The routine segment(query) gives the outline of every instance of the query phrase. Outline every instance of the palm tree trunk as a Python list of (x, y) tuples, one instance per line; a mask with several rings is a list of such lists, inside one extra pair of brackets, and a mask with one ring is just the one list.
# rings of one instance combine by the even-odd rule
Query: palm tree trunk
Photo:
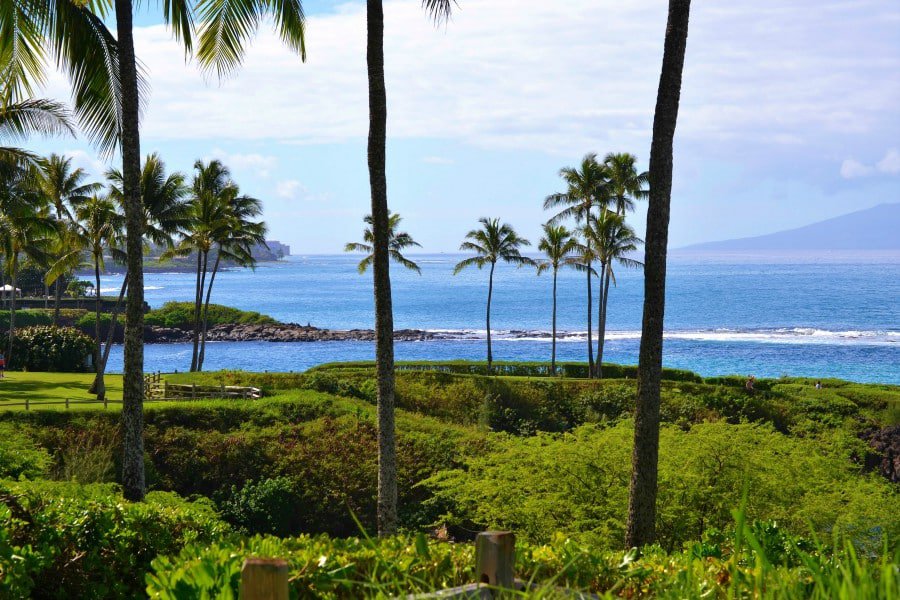
[(588, 357), (588, 378), (592, 377), (594, 368), (594, 364), (592, 338), (592, 293), (591, 270), (591, 261), (588, 261), (587, 266), (587, 335)]
[(102, 371), (100, 370), (101, 352), (101, 323), (102, 301), (100, 290), (100, 271), (99, 258), (95, 253), (94, 263), (96, 299), (95, 312), (95, 340), (94, 365), (96, 373), (93, 388), (98, 400), (103, 400), (105, 397), (105, 384)]
[(379, 453), (378, 464), (377, 517), (379, 535), (390, 535), (396, 532), (397, 520), (397, 482), (394, 410), (394, 361), (392, 304), (389, 268), (389, 213), (387, 201), (386, 168), (386, 129), (387, 111), (384, 72), (384, 14), (381, 0), (367, 0), (367, 63), (370, 125), (368, 143), (368, 160), (371, 194), (371, 206), (373, 238), (373, 257), (377, 385), (378, 441)]
[(491, 311), (492, 289), (492, 285), (495, 263), (492, 261), (489, 277), (489, 288), (488, 292), (486, 313), (487, 351), (487, 372), (489, 376), (492, 372), (492, 353), (491, 330), (490, 317)]
[(60, 280), (62, 279), (62, 275), (54, 281), (54, 311), (53, 322), (55, 326), (59, 326), (60, 312), (60, 308), (62, 292), (60, 285)]
[(144, 363), (143, 346), (144, 312), (143, 251), (143, 210), (140, 192), (140, 174), (139, 101), (136, 64), (134, 49), (131, 0), (115, 0), (121, 88), (123, 187), (126, 222), (128, 285), (124, 342), (124, 365), (122, 418), (124, 446), (122, 484), (125, 498), (134, 501), (144, 500), (145, 482), (143, 440), (143, 371)]
[(645, 245), (645, 285), (641, 345), (639, 354), (638, 379), (629, 509), (626, 534), (626, 547), (640, 547), (654, 542), (658, 473), (660, 403), (667, 247), (673, 167), (673, 141), (677, 119), (690, 10), (690, 0), (670, 0), (662, 66), (654, 120), (649, 169), (649, 201)]
[(598, 312), (598, 318), (597, 322), (598, 328), (598, 335), (596, 349), (596, 361), (594, 369), (594, 376), (599, 378), (601, 371), (602, 352), (601, 331), (602, 310), (604, 297), (604, 279), (606, 271), (606, 265), (601, 262), (600, 274), (598, 278), (598, 283), (599, 287), (598, 294), (598, 302), (597, 306)]
[(609, 296), (611, 279), (611, 265), (607, 265), (604, 281), (601, 284), (602, 293), (601, 294), (601, 307), (598, 340), (597, 367), (597, 379), (602, 378), (602, 363), (605, 347), (605, 338), (607, 314), (608, 296)]
[(103, 378), (113, 342), (118, 319), (119, 310), (127, 289), (128, 278), (126, 273), (117, 301), (111, 314), (110, 323), (107, 333), (107, 337), (100, 363), (97, 367), (97, 372), (94, 383), (92, 385), (90, 392), (95, 393), (99, 380)]
[(204, 285), (204, 281), (206, 269), (203, 258), (204, 254), (201, 250), (197, 250), (197, 260), (196, 283), (193, 321), (192, 342), (192, 359), (190, 369), (191, 372), (196, 371), (198, 358), (199, 330), (199, 325)]
[(200, 344), (200, 348), (197, 367), (197, 371), (202, 371), (205, 357), (205, 348), (208, 325), (208, 314), (211, 297), (211, 293), (218, 269), (220, 265), (221, 253), (221, 247), (217, 254), (207, 290), (202, 317), (202, 326)]
[(557, 327), (557, 279), (558, 269), (554, 266), (553, 275), (552, 308), (552, 340), (551, 363), (551, 374), (555, 376), (556, 374), (556, 349)]
[(17, 280), (18, 260), (16, 254), (11, 257), (11, 284), (12, 289), (10, 293), (8, 345), (6, 360), (9, 367), (12, 360), (15, 331), (16, 301), (16, 288)]

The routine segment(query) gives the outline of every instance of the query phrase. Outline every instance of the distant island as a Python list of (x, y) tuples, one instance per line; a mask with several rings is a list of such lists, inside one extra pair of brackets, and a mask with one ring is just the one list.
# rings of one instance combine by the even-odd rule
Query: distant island
[(900, 203), (884, 203), (871, 208), (854, 212), (801, 227), (760, 236), (697, 244), (677, 249), (676, 253), (697, 253), (743, 251), (881, 251), (900, 250)]
[[(164, 247), (152, 246), (144, 259), (144, 272), (176, 272), (193, 273), (196, 269), (197, 258), (195, 253), (185, 257), (176, 257), (163, 261), (159, 259), (164, 250)], [(291, 255), (290, 246), (279, 241), (273, 240), (266, 240), (265, 245), (259, 244), (253, 247), (252, 252), (253, 257), (259, 262), (271, 262), (281, 260)], [(125, 272), (124, 266), (113, 261), (107, 257), (105, 274), (120, 274)], [(75, 274), (83, 276), (92, 274), (88, 269), (79, 269)], [(225, 260), (222, 265), (226, 268), (230, 268), (234, 266), (232, 262)], [(210, 262), (215, 260), (215, 249), (210, 254)]]

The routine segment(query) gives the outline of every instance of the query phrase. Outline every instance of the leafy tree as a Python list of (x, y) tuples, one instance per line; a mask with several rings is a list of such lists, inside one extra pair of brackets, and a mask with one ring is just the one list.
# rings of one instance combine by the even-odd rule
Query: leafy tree
[[(566, 192), (548, 195), (544, 202), (544, 209), (562, 209), (549, 220), (552, 224), (564, 219), (573, 218), (577, 224), (587, 225), (595, 207), (605, 207), (604, 186), (607, 180), (606, 168), (597, 161), (596, 154), (591, 153), (584, 156), (579, 168), (568, 167), (561, 169), (560, 174), (567, 186)], [(593, 255), (589, 236), (585, 236), (585, 251), (583, 255), (585, 260), (587, 279), (587, 337), (589, 372), (594, 370), (592, 334), (592, 267)]]
[(598, 217), (594, 218), (586, 231), (590, 238), (595, 249), (597, 259), (601, 266), (599, 282), (600, 288), (599, 303), (597, 359), (595, 373), (597, 378), (602, 377), (602, 364), (605, 339), (607, 308), (610, 287), (610, 283), (616, 284), (614, 269), (616, 263), (626, 267), (638, 268), (643, 264), (628, 256), (636, 251), (641, 241), (626, 223), (625, 216), (603, 209)]
[(642, 330), (638, 372), (638, 391), (635, 414), (635, 429), (626, 541), (628, 547), (637, 547), (652, 543), (655, 538), (656, 503), (658, 484), (660, 397), (664, 316), (666, 262), (673, 165), (673, 142), (677, 119), (690, 10), (690, 0), (669, 0), (669, 6), (663, 58), (654, 120), (649, 169), (649, 202), (645, 248), (645, 285)]
[(486, 265), (490, 265), (486, 315), (487, 345), (487, 370), (491, 372), (492, 359), (490, 314), (493, 286), (493, 279), (496, 263), (500, 261), (520, 265), (535, 265), (535, 261), (520, 254), (520, 248), (531, 244), (528, 240), (519, 236), (509, 224), (501, 223), (499, 218), (490, 219), (486, 218), (480, 218), (481, 228), (469, 231), (465, 236), (466, 240), (460, 245), (460, 250), (474, 252), (475, 256), (460, 261), (454, 268), (454, 276), (469, 266), (477, 266), (480, 270)]
[[(389, 220), (389, 251), (392, 259), (406, 268), (421, 274), (421, 270), (417, 264), (403, 256), (402, 251), (411, 246), (422, 247), (408, 233), (397, 231), (402, 218), (396, 213), (391, 213)], [(363, 221), (369, 225), (363, 232), (363, 243), (346, 243), (345, 252), (362, 252), (368, 255), (358, 264), (358, 270), (360, 274), (364, 273), (372, 263), (374, 258), (373, 249), (374, 236), (371, 226), (373, 222), (371, 215), (366, 215)]]
[(557, 302), (557, 279), (559, 268), (567, 266), (577, 268), (581, 266), (575, 254), (580, 245), (577, 237), (564, 226), (547, 223), (543, 225), (544, 235), (539, 242), (538, 249), (546, 255), (546, 259), (539, 261), (537, 271), (539, 275), (546, 270), (552, 270), (553, 277), (552, 294), (552, 334), (551, 373), (556, 374)]
[[(393, 317), (389, 269), (390, 249), (390, 215), (387, 200), (386, 163), (386, 137), (387, 103), (384, 70), (384, 17), (382, 0), (367, 0), (367, 68), (369, 109), (368, 164), (370, 184), (373, 243), (373, 276), (374, 284), (378, 426), (379, 436), (378, 535), (388, 535), (396, 533), (397, 505), (396, 444), (394, 430), (394, 374)], [(422, 0), (423, 7), (439, 22), (449, 18), (454, 0)]]

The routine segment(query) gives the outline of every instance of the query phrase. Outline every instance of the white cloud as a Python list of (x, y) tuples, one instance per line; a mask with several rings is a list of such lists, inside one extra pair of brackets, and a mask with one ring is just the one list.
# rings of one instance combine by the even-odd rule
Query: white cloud
[(295, 199), (307, 193), (306, 189), (298, 180), (285, 180), (277, 182), (275, 192), (278, 197), (289, 199)]
[(840, 173), (843, 178), (848, 179), (867, 176), (874, 173), (874, 168), (870, 166), (865, 165), (858, 161), (852, 158), (848, 158), (843, 161), (840, 169)]
[(900, 173), (900, 151), (894, 148), (890, 148), (886, 153), (884, 157), (873, 166), (864, 164), (852, 158), (844, 159), (840, 170), (841, 176), (847, 179), (868, 176), (878, 173), (891, 174), (896, 174)]
[(256, 153), (243, 154), (239, 153), (229, 153), (219, 148), (215, 148), (211, 154), (211, 158), (215, 158), (220, 160), (233, 171), (248, 171), (260, 177), (268, 177), (276, 166), (278, 162), (277, 157), (269, 155), (263, 155)]
[[(446, 26), (434, 27), (417, 0), (386, 0), (386, 71), (389, 105), (389, 135), (393, 138), (448, 138), (486, 146), (571, 152), (616, 146), (647, 152), (666, 18), (663, 1), (566, 0), (466, 0)], [(679, 124), (679, 139), (819, 147), (828, 142), (836, 152), (843, 134), (898, 132), (895, 107), (900, 104), (900, 78), (889, 76), (900, 71), (900, 50), (895, 33), (900, 16), (900, 5), (888, 2), (763, 1), (699, 4), (693, 8)], [(308, 18), (308, 63), (302, 64), (266, 26), (256, 37), (240, 73), (225, 82), (205, 81), (162, 25), (136, 29), (137, 54), (149, 70), (152, 93), (143, 128), (144, 138), (160, 140), (205, 139), (268, 140), (301, 144), (363, 138), (367, 131), (364, 2), (345, 3), (332, 13)]]
[(80, 149), (71, 149), (69, 150), (64, 150), (62, 154), (72, 159), (72, 163), (74, 167), (84, 169), (93, 179), (99, 179), (103, 177), (108, 168), (108, 165), (97, 159), (96, 156)]
[(876, 167), (881, 173), (896, 174), (900, 173), (900, 151), (893, 147), (892, 149), (888, 150), (885, 156), (876, 164)]
[(426, 156), (421, 161), (427, 164), (442, 165), (451, 165), (456, 162), (452, 159), (448, 158), (439, 156)]

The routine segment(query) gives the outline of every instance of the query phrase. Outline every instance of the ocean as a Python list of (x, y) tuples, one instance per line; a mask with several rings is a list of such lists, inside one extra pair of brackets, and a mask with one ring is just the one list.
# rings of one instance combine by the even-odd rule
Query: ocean
[[(673, 255), (668, 262), (664, 365), (693, 370), (705, 376), (735, 374), (774, 377), (785, 375), (900, 384), (900, 253), (879, 254), (789, 255)], [(281, 321), (334, 329), (373, 328), (371, 273), (357, 274), (358, 255), (309, 255), (259, 265), (255, 271), (238, 269), (220, 272), (213, 291), (213, 302), (265, 313)], [(391, 265), (395, 327), (450, 332), (456, 339), (395, 343), (397, 360), (484, 359), (485, 311), (488, 270), (469, 269), (453, 277), (452, 268), (463, 257), (451, 253), (411, 256), (422, 268), (421, 276)], [(500, 265), (496, 271), (492, 314), (494, 360), (550, 360), (551, 275), (536, 276), (534, 269)], [(323, 362), (374, 359), (374, 344), (365, 342), (319, 342), (305, 343), (221, 342), (207, 344), (206, 370), (301, 371)], [(619, 268), (609, 301), (605, 361), (636, 365), (639, 345), (643, 284), (641, 271)], [(586, 282), (583, 274), (563, 269), (558, 282), (558, 360), (586, 360)], [(155, 308), (170, 300), (192, 301), (195, 283), (192, 273), (149, 273), (145, 275), (145, 300)], [(187, 370), (190, 362), (190, 344), (148, 344), (145, 351), (147, 370), (168, 372)], [(103, 293), (118, 293), (122, 276), (106, 276), (102, 282)], [(122, 371), (121, 347), (111, 352), (110, 372)]]

